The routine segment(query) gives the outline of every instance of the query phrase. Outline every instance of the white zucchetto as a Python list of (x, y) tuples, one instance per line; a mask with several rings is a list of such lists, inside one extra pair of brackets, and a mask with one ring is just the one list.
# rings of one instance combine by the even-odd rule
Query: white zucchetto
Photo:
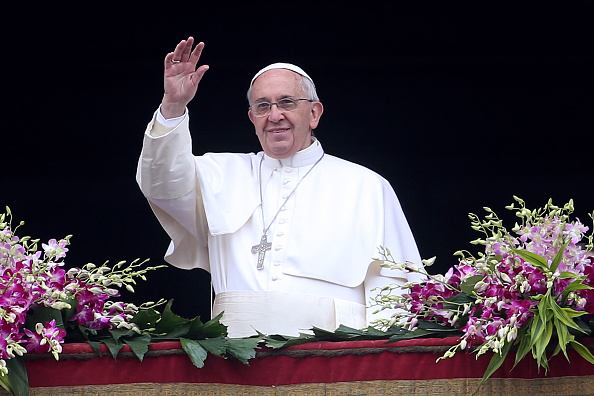
[(250, 86), (252, 86), (254, 82), (259, 76), (267, 71), (275, 69), (286, 69), (294, 72), (308, 79), (313, 82), (310, 76), (301, 68), (295, 65), (289, 63), (277, 62), (279, 63), (274, 63), (265, 67), (255, 74), (250, 83)]

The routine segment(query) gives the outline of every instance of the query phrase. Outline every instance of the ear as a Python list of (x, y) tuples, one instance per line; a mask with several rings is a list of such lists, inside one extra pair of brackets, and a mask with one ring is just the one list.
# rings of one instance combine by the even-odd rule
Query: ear
[(255, 125), (255, 118), (252, 113), (251, 109), (252, 108), (248, 109), (248, 117), (252, 123), (253, 124)]
[(313, 101), (311, 110), (310, 129), (312, 130), (316, 129), (318, 125), (323, 112), (323, 106), (321, 102), (314, 102)]

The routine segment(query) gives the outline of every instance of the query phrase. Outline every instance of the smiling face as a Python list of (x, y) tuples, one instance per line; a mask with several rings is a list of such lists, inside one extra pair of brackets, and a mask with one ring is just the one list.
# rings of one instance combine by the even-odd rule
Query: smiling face
[[(311, 131), (316, 128), (324, 108), (320, 102), (313, 102), (301, 101), (295, 110), (288, 112), (279, 111), (277, 106), (273, 105), (269, 115), (262, 117), (255, 117), (250, 108), (248, 115), (255, 128), (256, 134), (265, 153), (272, 158), (281, 159), (288, 158), (311, 144)], [(251, 103), (265, 102), (274, 103), (283, 98), (306, 98), (301, 85), (302, 76), (292, 71), (284, 69), (272, 69), (262, 74), (254, 81), (251, 92)]]

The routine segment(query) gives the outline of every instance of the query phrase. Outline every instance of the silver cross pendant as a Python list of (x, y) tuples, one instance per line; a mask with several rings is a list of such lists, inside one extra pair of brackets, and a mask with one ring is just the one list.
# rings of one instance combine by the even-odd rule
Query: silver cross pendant
[(251, 248), (252, 253), (258, 253), (258, 258), (257, 269), (260, 270), (264, 268), (264, 259), (266, 251), (271, 250), (272, 243), (268, 242), (267, 239), (267, 235), (263, 233), (260, 244), (255, 245)]

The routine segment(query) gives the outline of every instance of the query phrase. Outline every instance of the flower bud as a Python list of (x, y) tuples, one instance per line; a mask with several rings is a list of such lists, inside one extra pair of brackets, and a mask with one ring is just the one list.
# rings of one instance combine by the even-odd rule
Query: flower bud
[(508, 283), (512, 283), (512, 279), (510, 278), (508, 274), (501, 272), (503, 273), (500, 273), (501, 278), (504, 282)]
[(434, 256), (430, 258), (425, 260), (422, 260), (422, 263), (427, 267), (433, 265), (436, 260), (436, 256)]

